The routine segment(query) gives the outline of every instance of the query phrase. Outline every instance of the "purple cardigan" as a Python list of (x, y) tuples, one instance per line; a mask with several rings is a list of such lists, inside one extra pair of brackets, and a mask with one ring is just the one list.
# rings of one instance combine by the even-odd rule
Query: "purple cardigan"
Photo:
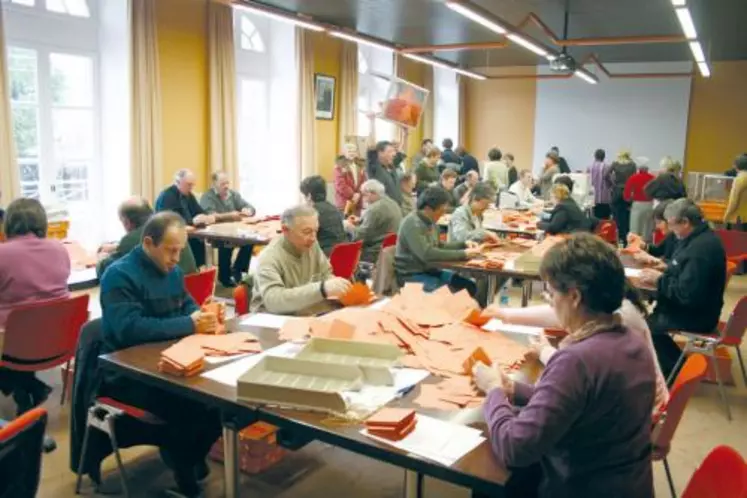
[(594, 190), (594, 204), (609, 204), (611, 201), (611, 193), (610, 188), (605, 179), (610, 166), (602, 162), (595, 161), (589, 168), (590, 180)]
[(526, 405), (517, 413), (501, 390), (497, 388), (488, 394), (484, 408), (492, 448), (499, 461), (508, 467), (525, 467), (540, 461), (544, 477), (540, 485), (540, 497), (567, 498), (629, 497), (650, 498), (654, 497), (651, 456), (651, 416), (655, 392), (655, 373), (650, 350), (639, 335), (624, 328), (598, 334), (559, 350), (550, 360), (536, 386), (516, 382), (514, 401), (518, 406)]
[(41, 239), (33, 235), (27, 235), (14, 238), (0, 244), (0, 326), (4, 325), (12, 307), (33, 302), (65, 297), (69, 295), (67, 283), (71, 268), (70, 258), (66, 249), (57, 239)]

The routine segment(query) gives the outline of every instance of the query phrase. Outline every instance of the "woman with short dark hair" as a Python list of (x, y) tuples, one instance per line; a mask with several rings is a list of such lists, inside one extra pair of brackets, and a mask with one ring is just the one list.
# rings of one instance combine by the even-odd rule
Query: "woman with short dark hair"
[(563, 496), (578, 498), (617, 496), (649, 498), (654, 497), (651, 454), (651, 412), (654, 405), (656, 378), (652, 354), (642, 337), (621, 324), (621, 317), (615, 312), (622, 306), (625, 290), (624, 268), (614, 249), (609, 244), (590, 234), (577, 234), (551, 248), (544, 257), (540, 267), (540, 275), (547, 286), (551, 303), (560, 324), (569, 333), (561, 342), (535, 385), (514, 381), (501, 371), (479, 364), (474, 370), (477, 386), (487, 393), (484, 409), (492, 449), (501, 465), (510, 468), (522, 468), (540, 464), (542, 471), (538, 492), (540, 497)]
[(327, 183), (320, 175), (315, 175), (303, 179), (300, 186), (300, 190), (308, 205), (314, 207), (318, 213), (319, 217), (319, 227), (317, 238), (319, 244), (323, 251), (328, 257), (335, 245), (348, 241), (347, 240), (343, 224), (343, 217), (341, 213), (337, 208), (327, 201)]

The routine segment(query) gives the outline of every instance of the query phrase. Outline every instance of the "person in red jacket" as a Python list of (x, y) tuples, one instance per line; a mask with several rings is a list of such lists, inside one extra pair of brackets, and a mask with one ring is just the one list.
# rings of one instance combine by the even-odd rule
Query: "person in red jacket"
[(353, 144), (346, 144), (344, 147), (344, 155), (338, 156), (334, 170), (335, 205), (339, 209), (344, 212), (349, 202), (351, 211), (344, 214), (359, 216), (361, 209), (361, 202), (360, 187), (366, 179), (365, 168), (358, 163), (357, 145)]
[(646, 193), (644, 189), (649, 182), (655, 178), (649, 171), (648, 164), (639, 166), (638, 171), (629, 178), (625, 185), (623, 196), (625, 200), (632, 203), (630, 219), (630, 232), (639, 235), (647, 242), (651, 242), (653, 231), (653, 204), (652, 200)]

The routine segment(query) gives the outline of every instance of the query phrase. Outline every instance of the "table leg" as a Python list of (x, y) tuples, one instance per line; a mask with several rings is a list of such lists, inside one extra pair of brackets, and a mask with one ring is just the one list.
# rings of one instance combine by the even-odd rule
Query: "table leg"
[(407, 470), (405, 472), (405, 489), (404, 498), (420, 498), (424, 496), (423, 491), (423, 475), (413, 471)]
[(497, 277), (493, 275), (489, 275), (487, 281), (488, 279), (487, 300), (487, 305), (489, 306), (494, 303), (497, 291)]
[(206, 268), (210, 268), (214, 266), (214, 248), (211, 244), (206, 241), (205, 242), (205, 254)]
[(240, 475), (239, 470), (238, 439), (238, 431), (236, 427), (232, 422), (224, 423), (223, 430), (224, 451), (225, 493), (226, 498), (238, 498), (239, 494), (239, 479)]
[(531, 288), (532, 283), (532, 279), (525, 279), (522, 285), (522, 307), (527, 307), (529, 302), (529, 296)]

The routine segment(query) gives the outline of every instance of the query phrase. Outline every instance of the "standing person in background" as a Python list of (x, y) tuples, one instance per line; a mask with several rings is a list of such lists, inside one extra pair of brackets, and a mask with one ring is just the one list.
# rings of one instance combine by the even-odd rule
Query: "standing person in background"
[(632, 159), (629, 151), (621, 151), (616, 159), (609, 168), (607, 176), (607, 183), (611, 191), (611, 205), (613, 216), (617, 225), (619, 241), (623, 244), (627, 244), (627, 235), (629, 231), (630, 223), (630, 204), (625, 200), (624, 195), (625, 186), (629, 178), (636, 173), (636, 166)]
[(348, 241), (343, 226), (343, 218), (341, 213), (331, 204), (327, 200), (326, 182), (320, 175), (315, 175), (304, 179), (301, 183), (300, 190), (305, 199), (306, 203), (317, 211), (318, 215), (318, 219), (316, 222), (318, 226), (318, 232), (316, 238), (323, 252), (328, 258), (335, 245)]
[(399, 185), (399, 179), (396, 168), (394, 164), (394, 160), (397, 150), (391, 142), (385, 141), (381, 141), (376, 144), (374, 151), (370, 154), (366, 173), (368, 179), (375, 179), (382, 183), (385, 187), (387, 195), (399, 204), (403, 201)]
[(437, 167), (441, 154), (437, 147), (432, 147), (426, 151), (425, 157), (415, 168), (415, 174), (417, 178), (416, 192), (419, 194), (428, 187), (438, 182), (439, 178), (439, 171)]
[(421, 163), (425, 157), (428, 151), (433, 145), (433, 140), (429, 138), (425, 138), (422, 142), (419, 151), (415, 155), (412, 160), (411, 167), (413, 169), (417, 167)]
[(640, 236), (647, 242), (652, 241), (653, 231), (653, 205), (652, 200), (645, 192), (645, 186), (655, 178), (648, 172), (648, 165), (640, 165), (637, 172), (629, 178), (625, 185), (624, 194), (624, 199), (628, 202), (632, 202), (631, 211), (630, 231)]
[(747, 231), (747, 154), (742, 154), (735, 159), (735, 167), (738, 173), (733, 182), (724, 218), (724, 222), (728, 224), (734, 224), (737, 230)]
[(550, 150), (550, 153), (556, 156), (558, 160), (557, 163), (561, 174), (568, 174), (572, 172), (565, 158), (560, 155), (559, 149), (557, 146), (553, 146)]
[(506, 153), (503, 159), (508, 169), (508, 185), (509, 187), (515, 183), (519, 178), (519, 173), (514, 163), (515, 159), (513, 153)]
[(496, 192), (499, 192), (509, 187), (508, 178), (508, 167), (502, 160), (503, 155), (500, 149), (496, 148), (491, 148), (488, 153), (488, 161), (485, 165), (484, 170), (484, 175), (485, 181), (491, 185)]
[(687, 192), (685, 186), (678, 173), (681, 169), (681, 164), (670, 157), (666, 156), (660, 161), (661, 173), (645, 186), (645, 192), (648, 197), (652, 198), (655, 204), (667, 200), (675, 200), (681, 198), (687, 197)]
[(417, 179), (413, 173), (407, 173), (400, 178), (400, 187), (402, 195), (402, 202), (400, 205), (403, 217), (414, 211), (415, 207), (416, 197), (414, 191)]
[(596, 218), (603, 219), (609, 219), (611, 212), (610, 203), (611, 197), (610, 188), (606, 180), (609, 167), (605, 162), (606, 152), (602, 149), (597, 149), (594, 154), (594, 161), (587, 171), (589, 173), (591, 184), (594, 190), (594, 204), (593, 213)]
[(453, 141), (449, 138), (445, 138), (442, 142), (443, 151), (441, 157), (443, 163), (446, 164), (453, 163), (461, 165), (461, 161), (458, 155), (452, 150), (453, 146)]
[(345, 212), (346, 208), (350, 209), (349, 215), (359, 215), (361, 210), (361, 201), (360, 186), (365, 180), (365, 169), (359, 166), (358, 162), (357, 146), (354, 144), (346, 144), (344, 148), (344, 155), (337, 158), (335, 167), (333, 171), (333, 178), (335, 190), (335, 204), (338, 209)]
[(560, 170), (558, 164), (558, 156), (557, 156), (549, 152), (546, 156), (542, 172), (540, 177), (539, 184), (541, 196), (544, 200), (549, 200), (551, 196), (551, 191), (554, 177), (560, 173)]
[(473, 156), (467, 152), (464, 146), (458, 146), (456, 149), (456, 153), (459, 157), (462, 165), (461, 170), (461, 175), (464, 177), (468, 172), (473, 171), (477, 173), (479, 178), (479, 165), (477, 159)]

